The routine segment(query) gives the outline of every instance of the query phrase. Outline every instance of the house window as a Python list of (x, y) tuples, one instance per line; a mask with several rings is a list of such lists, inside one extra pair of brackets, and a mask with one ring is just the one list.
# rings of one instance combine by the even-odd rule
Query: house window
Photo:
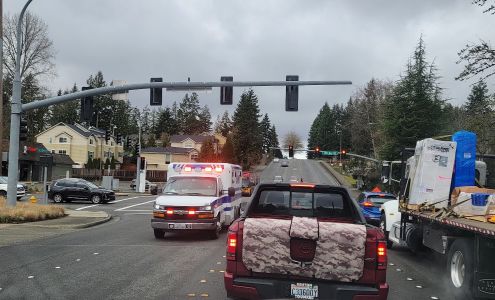
[(67, 154), (66, 151), (67, 150), (59, 150), (59, 152), (58, 150), (59, 154)]
[(93, 159), (94, 157), (94, 152), (90, 151), (88, 151), (88, 158)]
[(67, 143), (67, 137), (60, 137), (59, 139), (59, 143)]
[(50, 136), (49, 141), (49, 143), (52, 143), (52, 138)]
[(185, 143), (184, 146), (186, 148), (193, 148), (194, 147), (193, 143), (189, 142), (187, 143)]
[(192, 153), (191, 155), (191, 159), (196, 160), (198, 157), (198, 153)]
[(50, 151), (54, 154), (55, 152), (56, 154), (55, 150)]
[(89, 141), (89, 145), (90, 143), (91, 145), (95, 143), (94, 142), (93, 139), (90, 139)]

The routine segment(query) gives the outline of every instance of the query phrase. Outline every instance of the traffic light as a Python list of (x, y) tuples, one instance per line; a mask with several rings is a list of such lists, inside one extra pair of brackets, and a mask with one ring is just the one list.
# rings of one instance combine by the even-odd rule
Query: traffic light
[(126, 144), (126, 148), (129, 148), (127, 149), (131, 148), (131, 138), (129, 137), (127, 137)]
[(347, 151), (345, 150), (341, 150), (341, 157), (344, 158), (346, 157)]
[(138, 143), (136, 143), (135, 146), (135, 155), (138, 156), (140, 155), (140, 148)]
[(320, 149), (321, 148), (317, 147), (315, 149), (315, 154), (318, 158), (320, 155)]
[(21, 141), (25, 141), (27, 140), (28, 126), (27, 128), (28, 122), (21, 116), (20, 124), (19, 139)]
[(122, 135), (121, 134), (117, 134), (117, 144), (120, 144), (118, 145), (122, 144)]
[[(81, 100), (81, 110), (80, 121), (83, 122), (91, 123), (93, 114), (93, 106), (94, 101), (92, 96), (87, 96), (89, 97), (83, 97)], [(82, 87), (82, 91), (86, 91), (87, 90), (92, 89), (92, 87)]]
[(107, 129), (105, 133), (105, 139), (107, 143), (110, 139), (111, 134), (110, 130)]
[[(231, 86), (227, 87), (221, 87), (220, 92), (220, 104), (223, 105), (232, 105), (233, 103), (233, 87)], [(233, 81), (233, 77), (231, 76), (222, 76), (220, 81), (231, 82)]]
[(146, 162), (145, 157), (140, 157), (140, 170), (145, 170)]
[[(162, 88), (151, 88), (150, 91), (150, 106), (161, 106), (162, 104)], [(151, 77), (150, 82), (163, 82), (163, 78), (152, 78)]]
[[(288, 86), (290, 85), (286, 86), (286, 111), (298, 111), (298, 87), (299, 86), (295, 85)], [(286, 81), (297, 81), (299, 80), (299, 76), (297, 75), (287, 75), (286, 77)]]
[(293, 146), (290, 145), (289, 148), (289, 156), (290, 158), (294, 157), (294, 153)]

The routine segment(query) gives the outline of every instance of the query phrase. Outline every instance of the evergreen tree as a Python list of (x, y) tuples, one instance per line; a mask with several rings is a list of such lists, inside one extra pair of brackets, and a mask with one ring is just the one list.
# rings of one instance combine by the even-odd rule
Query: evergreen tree
[[(79, 113), (80, 107), (80, 101), (70, 101), (59, 104), (54, 105), (49, 108), (50, 112), (48, 122), (50, 127), (51, 126), (55, 125), (61, 122), (68, 124), (74, 124), (75, 122), (79, 122), (80, 117)], [(65, 95), (79, 91), (75, 82), (71, 90), (67, 90), (63, 91), (58, 89), (57, 96)]]
[[(278, 136), (276, 130), (275, 125), (272, 125), (272, 126), (269, 131), (269, 146), (273, 148), (278, 148), (279, 146)], [(272, 152), (269, 152), (269, 153), (274, 155), (274, 157), (282, 158), (283, 157), (282, 153), (280, 149), (276, 149)]]
[(234, 150), (232, 142), (232, 138), (230, 134), (229, 134), (226, 139), (226, 141), (222, 149), (221, 156), (221, 160), (222, 162), (231, 163), (235, 163), (236, 161), (234, 155)]
[(214, 148), (213, 141), (211, 138), (207, 139), (206, 139), (202, 145), (200, 152), (198, 156), (198, 161), (203, 162), (215, 162), (216, 160), (216, 154)]
[(477, 143), (478, 151), (483, 154), (489, 152), (490, 148), (494, 141), (491, 133), (494, 120), (493, 100), (489, 93), (487, 85), (484, 81), (480, 81), (473, 86), (464, 109), (466, 115), (465, 124), (465, 128), (476, 133), (477, 135)]
[(384, 134), (387, 138), (381, 151), (382, 158), (387, 159), (396, 159), (402, 147), (414, 147), (417, 141), (429, 137), (433, 137), (441, 131), (444, 100), (441, 99), (441, 91), (437, 83), (438, 76), (435, 73), (436, 69), (434, 65), (426, 62), (425, 53), (425, 46), (421, 37), (412, 58), (407, 65), (406, 71), (394, 88), (390, 96), (385, 99), (383, 127)]
[(270, 149), (272, 140), (272, 136), (270, 120), (269, 119), (268, 114), (265, 114), (261, 122), (260, 123), (260, 128), (262, 136), (262, 149), (265, 154), (270, 152)]
[[(47, 107), (43, 107), (25, 112), (24, 116), (27, 122), (28, 131), (27, 136), (27, 141), (30, 143), (34, 143), (36, 139), (35, 135), (41, 132), (47, 128), (48, 114), (49, 110)], [(23, 103), (27, 103), (45, 98), (44, 90), (39, 84), (36, 78), (32, 75), (28, 74), (24, 79), (22, 83), (22, 99)]]
[[(180, 103), (177, 111), (177, 115), (175, 119), (179, 122), (179, 132), (183, 134), (200, 134), (209, 132), (211, 128), (211, 115), (207, 106), (201, 108), (199, 104), (199, 99), (197, 93), (193, 93), (190, 97), (187, 93)], [(174, 110), (174, 107), (171, 109)]]
[(249, 168), (249, 167), (258, 163), (261, 157), (263, 139), (260, 130), (260, 125), (258, 121), (260, 117), (258, 102), (258, 99), (253, 90), (249, 89), (243, 93), (233, 116), (234, 130), (233, 128), (232, 139), (235, 161), (243, 165), (244, 170)]
[(215, 133), (219, 134), (225, 137), (227, 137), (230, 132), (232, 131), (232, 127), (233, 125), (231, 120), (230, 119), (228, 111), (225, 111), (221, 118), (218, 116), (214, 129)]
[(166, 107), (166, 108), (158, 111), (158, 119), (155, 127), (153, 131), (156, 137), (160, 138), (164, 134), (169, 136), (177, 134), (179, 129), (177, 120), (174, 118), (172, 110), (170, 108)]

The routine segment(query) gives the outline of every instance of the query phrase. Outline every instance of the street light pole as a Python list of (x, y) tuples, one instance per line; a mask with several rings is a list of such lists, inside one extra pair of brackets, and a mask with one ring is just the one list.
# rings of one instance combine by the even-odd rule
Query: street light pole
[(20, 120), (22, 111), (21, 94), (21, 77), (20, 70), (22, 30), (22, 23), (26, 9), (33, 0), (28, 0), (24, 6), (19, 16), (17, 26), (17, 41), (16, 56), (15, 75), (13, 83), (13, 92), (11, 106), (11, 117), (10, 136), (9, 155), (7, 201), (7, 206), (16, 206), (18, 173), (18, 160), (19, 144)]

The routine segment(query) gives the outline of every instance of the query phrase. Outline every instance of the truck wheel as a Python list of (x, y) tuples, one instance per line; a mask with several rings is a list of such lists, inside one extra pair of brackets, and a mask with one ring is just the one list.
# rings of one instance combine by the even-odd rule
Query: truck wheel
[(380, 223), (380, 227), (384, 233), (386, 239), (386, 243), (387, 249), (391, 249), (393, 247), (393, 243), (389, 238), (389, 233), (390, 232), (386, 231), (386, 218), (384, 213), (381, 214)]
[(154, 231), (154, 235), (156, 239), (163, 239), (165, 234), (165, 232), (163, 230), (159, 229), (155, 229), (157, 228), (153, 229)]
[(219, 214), (216, 219), (216, 229), (211, 231), (210, 236), (211, 239), (218, 239), (221, 231), (222, 230), (222, 226), (221, 221), (220, 214)]
[(448, 282), (457, 299), (467, 299), (471, 298), (471, 292), (474, 268), (473, 270), (473, 245), (469, 240), (459, 239), (455, 240), (448, 252), (447, 265)]

